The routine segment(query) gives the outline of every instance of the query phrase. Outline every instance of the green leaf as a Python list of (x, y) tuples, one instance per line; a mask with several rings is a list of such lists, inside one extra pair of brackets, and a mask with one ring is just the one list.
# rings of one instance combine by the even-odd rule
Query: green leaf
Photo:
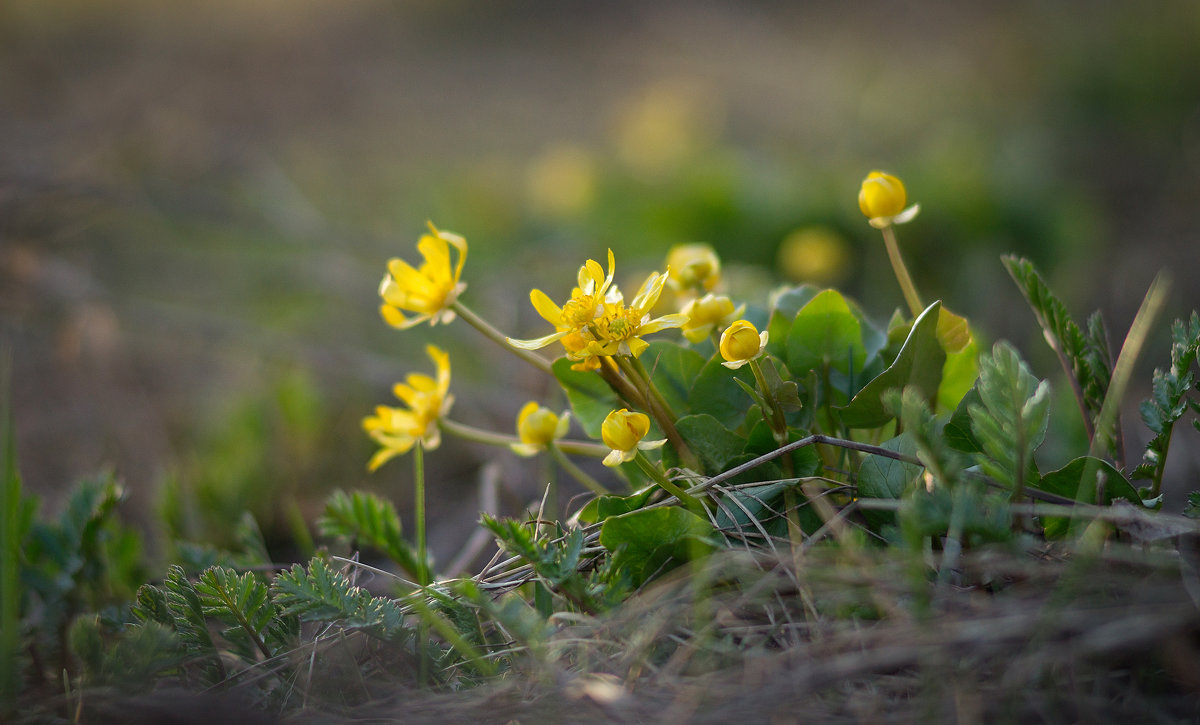
[(982, 471), (1000, 483), (1015, 489), (1036, 483), (1026, 478), (1034, 460), (1034, 452), (1045, 437), (1050, 409), (1049, 384), (1034, 377), (1015, 349), (1005, 341), (993, 346), (992, 354), (981, 359), (981, 369), (978, 387), (981, 403), (969, 407), (973, 431), (984, 451), (976, 457)]
[(650, 485), (628, 496), (605, 495), (594, 498), (585, 505), (578, 515), (578, 519), (582, 522), (588, 524), (600, 522), (609, 517), (618, 515), (642, 508), (656, 489), (658, 485)]
[(863, 369), (866, 359), (862, 321), (855, 314), (845, 298), (838, 291), (830, 289), (819, 293), (798, 312), (789, 330), (786, 345), (786, 360), (789, 370), (799, 376), (810, 370), (822, 370), (828, 365), (845, 375)]
[(606, 519), (600, 529), (600, 544), (611, 553), (614, 570), (628, 574), (636, 586), (687, 561), (703, 557), (716, 549), (714, 529), (708, 521), (684, 509), (677, 507), (662, 507), (651, 509), (643, 509)]
[(768, 353), (778, 358), (786, 359), (786, 341), (796, 314), (820, 292), (820, 288), (807, 284), (786, 290), (774, 297), (768, 324)]
[(708, 360), (697, 376), (689, 396), (689, 409), (701, 413), (705, 413), (714, 417), (724, 426), (732, 430), (739, 427), (753, 401), (739, 385), (738, 380), (752, 387), (756, 384), (750, 366), (744, 366), (735, 371), (722, 366), (723, 359), (718, 353)]
[[(858, 495), (862, 498), (898, 499), (924, 470), (922, 466), (882, 456), (868, 455), (864, 459), (860, 467), (857, 481)], [(881, 448), (914, 457), (917, 455), (917, 446), (910, 434), (906, 433), (879, 444)]]
[(937, 411), (956, 410), (964, 398), (973, 387), (978, 377), (979, 369), (978, 365), (979, 351), (977, 342), (972, 338), (961, 350), (947, 353), (941, 379), (937, 392)]
[(746, 441), (725, 427), (713, 416), (706, 414), (684, 416), (676, 422), (676, 427), (682, 437), (699, 459), (704, 468), (703, 473), (713, 475), (726, 469), (729, 461), (743, 452)]
[[(1061, 357), (1069, 375), (1075, 379), (1081, 404), (1086, 411), (1092, 427), (1096, 424), (1107, 393), (1112, 373), (1112, 362), (1103, 321), (1097, 313), (1089, 320), (1088, 333), (1084, 333), (1072, 318), (1063, 302), (1053, 294), (1031, 262), (1015, 256), (1005, 256), (1003, 262), (1032, 309), (1039, 324), (1043, 329), (1048, 343)], [(1117, 437), (1109, 436), (1114, 455)]]
[(225, 679), (225, 671), (209, 632), (203, 606), (196, 591), (180, 566), (173, 565), (168, 568), (168, 573), (162, 584), (162, 589), (167, 608), (171, 616), (173, 627), (183, 645), (189, 653), (202, 659), (205, 664), (204, 670), (206, 679), (212, 684)]
[(941, 307), (940, 302), (934, 302), (916, 319), (908, 336), (892, 365), (862, 388), (848, 405), (841, 409), (842, 423), (853, 428), (869, 428), (883, 425), (893, 417), (883, 404), (882, 395), (888, 390), (913, 386), (930, 399), (936, 392), (940, 383), (946, 355), (937, 339), (937, 324)]
[(341, 490), (337, 490), (327, 499), (324, 514), (317, 520), (317, 526), (322, 535), (356, 541), (361, 545), (372, 548), (382, 553), (414, 577), (421, 571), (416, 554), (402, 536), (400, 519), (392, 502), (370, 493), (359, 491), (348, 494)]
[(240, 575), (232, 569), (217, 566), (209, 569), (202, 573), (195, 585), (195, 589), (206, 616), (214, 617), (230, 625), (242, 628), (263, 655), (269, 657), (275, 654), (266, 645), (262, 638), (262, 634), (277, 613), (270, 599), (268, 586), (248, 571)]
[[(752, 429), (746, 441), (743, 454), (757, 457), (779, 448), (769, 424), (761, 419)], [(821, 469), (822, 463), (815, 447), (810, 445), (792, 451), (789, 455), (792, 462), (792, 476), (799, 478), (817, 475)], [(809, 436), (808, 431), (796, 429), (789, 429), (789, 444)], [(772, 461), (780, 466), (778, 470), (782, 473), (782, 457)], [(730, 460), (729, 467), (741, 463)]]
[(648, 348), (642, 354), (640, 359), (650, 373), (652, 382), (678, 417), (689, 411), (689, 396), (696, 379), (706, 362), (705, 358), (699, 353), (672, 342), (657, 340), (650, 343)]
[(962, 398), (943, 430), (945, 441), (950, 447), (965, 453), (975, 453), (982, 452), (983, 448), (972, 430), (970, 410), (972, 406), (977, 406), (982, 404), (977, 382)]
[[(1123, 474), (1106, 461), (1091, 456), (1081, 456), (1069, 462), (1066, 466), (1043, 475), (1035, 488), (1075, 500), (1080, 503), (1109, 505), (1116, 500), (1125, 500), (1141, 506), (1143, 502), (1137, 491)], [(1072, 520), (1060, 517), (1047, 517), (1045, 521), (1045, 533), (1048, 538), (1060, 538), (1068, 532)], [(1104, 494), (1097, 499), (1097, 491), (1102, 488)]]
[(1146, 446), (1142, 461), (1132, 472), (1132, 478), (1151, 480), (1151, 490), (1157, 490), (1161, 483), (1174, 426), (1189, 409), (1200, 411), (1195, 401), (1188, 398), (1188, 393), (1197, 385), (1192, 367), (1200, 353), (1200, 314), (1193, 312), (1190, 321), (1176, 320), (1172, 327), (1171, 366), (1166, 370), (1156, 369), (1152, 376), (1152, 396), (1141, 403), (1139, 411), (1144, 422), (1154, 435)]
[(564, 357), (555, 361), (552, 366), (553, 372), (566, 394), (574, 415), (588, 436), (599, 440), (603, 421), (611, 411), (623, 407), (619, 402), (617, 396), (599, 374), (593, 371), (576, 371), (571, 369), (572, 361)]
[(1193, 491), (1188, 494), (1187, 503), (1182, 512), (1183, 516), (1194, 519), (1200, 519), (1200, 491)]
[(383, 639), (392, 639), (403, 633), (403, 616), (394, 601), (383, 597), (372, 597), (370, 593), (355, 585), (341, 572), (335, 570), (324, 560), (318, 557), (311, 560), (307, 568), (297, 564), (287, 571), (280, 572), (272, 583), (271, 592), (283, 615), (298, 615), (304, 621), (336, 621), (344, 627), (362, 629)]

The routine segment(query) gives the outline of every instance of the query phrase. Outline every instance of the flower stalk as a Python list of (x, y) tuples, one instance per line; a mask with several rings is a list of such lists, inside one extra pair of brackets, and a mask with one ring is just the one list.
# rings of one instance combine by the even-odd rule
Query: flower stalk
[(509, 343), (509, 338), (502, 333), (459, 300), (455, 300), (451, 306), (455, 313), (486, 337), (500, 345), (531, 365), (548, 374), (553, 374), (550, 362), (531, 351), (516, 347)]

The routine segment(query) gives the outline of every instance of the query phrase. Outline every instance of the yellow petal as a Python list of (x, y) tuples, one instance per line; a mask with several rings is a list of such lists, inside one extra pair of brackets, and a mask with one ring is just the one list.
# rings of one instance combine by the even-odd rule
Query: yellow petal
[(530, 340), (522, 340), (511, 338), (506, 338), (506, 342), (510, 345), (517, 348), (527, 350), (534, 350), (539, 349), (559, 340), (568, 334), (569, 330), (561, 330), (557, 332), (543, 337)]
[(552, 301), (545, 293), (538, 289), (533, 289), (530, 293), (530, 299), (536, 311), (548, 322), (557, 327), (563, 327), (567, 326), (563, 322), (561, 308)]

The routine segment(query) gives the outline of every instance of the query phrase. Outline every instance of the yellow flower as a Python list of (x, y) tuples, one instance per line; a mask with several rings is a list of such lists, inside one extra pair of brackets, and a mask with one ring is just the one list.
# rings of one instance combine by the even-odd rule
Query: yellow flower
[(904, 185), (897, 177), (880, 171), (871, 171), (863, 181), (858, 198), (860, 208), (872, 226), (882, 229), (888, 226), (907, 222), (916, 216), (920, 206), (915, 204), (905, 209), (907, 199)]
[(363, 419), (363, 427), (370, 437), (382, 446), (370, 460), (367, 469), (374, 471), (393, 457), (405, 454), (418, 443), (428, 450), (436, 449), (440, 443), (439, 419), (447, 414), (453, 402), (453, 396), (449, 394), (450, 374), (449, 355), (436, 346), (428, 345), (425, 351), (436, 364), (436, 379), (424, 374), (416, 373), (409, 374), (404, 383), (397, 383), (393, 389), (395, 396), (405, 404), (407, 408), (377, 406), (374, 416)]
[(681, 313), (688, 317), (688, 321), (682, 326), (682, 332), (686, 339), (693, 343), (697, 343), (709, 336), (716, 327), (723, 324), (726, 320), (740, 316), (744, 309), (744, 305), (735, 309), (731, 300), (726, 296), (716, 296), (710, 293), (703, 297), (691, 300), (683, 309)]
[(601, 434), (602, 441), (612, 449), (603, 460), (604, 465), (612, 467), (633, 460), (639, 450), (650, 450), (662, 446), (666, 441), (665, 439), (649, 442), (641, 441), (649, 431), (650, 422), (647, 415), (637, 412), (631, 412), (627, 409), (611, 411), (602, 423)]
[(597, 262), (589, 259), (579, 270), (577, 276), (578, 286), (573, 289), (571, 297), (561, 308), (539, 289), (531, 290), (530, 299), (536, 311), (556, 328), (556, 332), (546, 336), (530, 340), (507, 338), (507, 342), (515, 347), (529, 350), (538, 349), (562, 339), (573, 332), (582, 332), (592, 323), (603, 309), (605, 296), (612, 284), (615, 263), (611, 248), (608, 252), (608, 269), (607, 276)]
[(673, 245), (668, 254), (667, 266), (670, 271), (668, 283), (675, 289), (691, 289), (711, 291), (720, 279), (720, 260), (711, 245), (700, 243)]
[(627, 307), (619, 296), (613, 301), (605, 302), (601, 314), (589, 328), (595, 340), (586, 347), (586, 354), (608, 356), (620, 353), (638, 357), (649, 345), (640, 337), (664, 329), (683, 326), (687, 321), (687, 315), (675, 313), (652, 319), (649, 312), (657, 302), (669, 273), (654, 273), (649, 276)]
[(721, 336), (719, 347), (720, 353), (726, 361), (721, 364), (730, 369), (738, 369), (750, 361), (761, 356), (764, 352), (768, 339), (768, 332), (765, 330), (759, 333), (753, 324), (745, 320), (738, 320), (728, 327)]
[(780, 246), (777, 257), (779, 265), (786, 276), (795, 281), (809, 281), (822, 285), (834, 284), (843, 281), (850, 271), (851, 263), (851, 251), (846, 242), (835, 230), (826, 227), (814, 226), (795, 230), (786, 236)]
[(530, 401), (520, 410), (517, 420), (517, 432), (521, 442), (517, 444), (511, 444), (509, 448), (519, 455), (526, 456), (535, 455), (553, 441), (566, 435), (569, 425), (569, 411), (560, 416), (549, 409), (541, 406), (536, 401)]
[[(467, 243), (461, 236), (437, 229), (433, 224), (428, 223), (431, 234), (422, 235), (417, 246), (425, 261), (416, 269), (402, 259), (394, 258), (388, 261), (388, 273), (381, 282), (379, 293), (384, 301), (380, 312), (387, 323), (396, 328), (407, 329), (428, 320), (430, 324), (449, 323), (456, 316), (451, 306), (467, 285), (459, 281), (467, 253)], [(452, 265), (450, 250), (451, 245), (457, 250), (457, 261)], [(405, 312), (415, 313), (414, 317), (406, 317)]]
[(568, 358), (574, 361), (570, 369), (583, 372), (599, 370), (602, 365), (598, 356), (587, 352), (587, 348), (591, 341), (582, 331), (574, 330), (569, 332), (559, 340), (567, 352)]

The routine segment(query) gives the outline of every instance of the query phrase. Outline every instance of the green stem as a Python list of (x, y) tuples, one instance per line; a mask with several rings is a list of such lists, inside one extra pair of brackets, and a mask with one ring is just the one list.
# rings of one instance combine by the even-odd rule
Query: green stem
[(611, 495), (611, 491), (605, 487), (571, 461), (560, 447), (558, 442), (551, 442), (546, 446), (551, 455), (567, 473), (587, 489), (598, 495)]
[(921, 302), (911, 278), (900, 254), (894, 231), (892, 226), (888, 226), (881, 229), (889, 259), (911, 313), (916, 318), (925, 308)]
[(644, 473), (648, 476), (658, 485), (666, 491), (677, 498), (683, 505), (694, 513), (704, 515), (705, 509), (699, 500), (687, 493), (681, 488), (666, 477), (664, 473), (649, 461), (642, 452), (638, 450), (634, 460)]
[(530, 351), (514, 347), (507, 342), (507, 337), (460, 301), (456, 300), (450, 306), (457, 314), (487, 337), (532, 365), (549, 374), (553, 374), (551, 364), (544, 358)]
[(767, 415), (777, 444), (782, 445), (786, 444), (788, 440), (788, 428), (782, 410), (775, 399), (772, 391), (768, 385), (765, 376), (757, 359), (751, 359), (749, 363), (765, 403), (769, 409), (763, 413)]
[[(445, 418), (440, 418), (438, 423), (440, 428), (445, 432), (465, 440), (494, 446), (505, 447), (521, 443), (519, 437), (501, 434), (467, 425)], [(611, 450), (600, 444), (585, 441), (559, 440), (554, 443), (565, 452), (574, 455), (582, 455), (591, 457), (602, 458)]]
[(637, 389), (645, 404), (644, 409), (658, 424), (678, 454), (682, 465), (693, 470), (700, 470), (699, 461), (691, 451), (674, 425), (675, 416), (661, 394), (653, 384), (644, 367), (634, 357), (621, 355), (614, 357), (616, 363)]
[(418, 551), (418, 559), (419, 569), (417, 573), (419, 585), (427, 586), (431, 580), (427, 554), (424, 466), (423, 444), (418, 441), (414, 449), (415, 516), (416, 520), (415, 526)]

